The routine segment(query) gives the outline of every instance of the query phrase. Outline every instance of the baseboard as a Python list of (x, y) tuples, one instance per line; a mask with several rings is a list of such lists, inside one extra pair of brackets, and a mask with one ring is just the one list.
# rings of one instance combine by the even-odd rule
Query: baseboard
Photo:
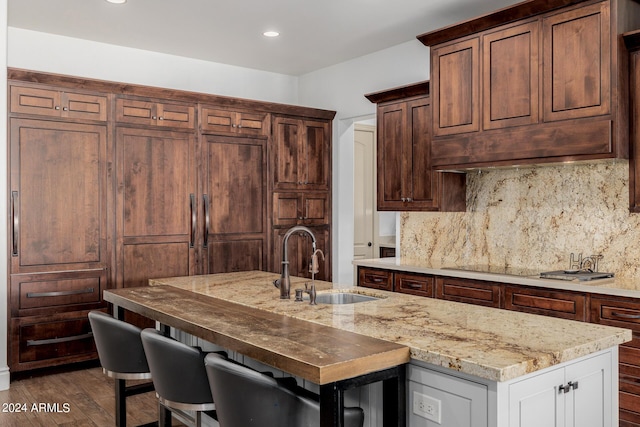
[(10, 372), (8, 366), (4, 366), (6, 367), (0, 367), (0, 391), (9, 389), (10, 381)]

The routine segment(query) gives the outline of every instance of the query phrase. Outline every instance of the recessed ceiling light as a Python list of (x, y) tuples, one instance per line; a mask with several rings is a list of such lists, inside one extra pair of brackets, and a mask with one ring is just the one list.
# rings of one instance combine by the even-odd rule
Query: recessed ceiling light
[(107, 2), (117, 4), (122, 4), (126, 3), (127, 0), (106, 0)]
[(279, 32), (275, 31), (267, 31), (262, 34), (266, 37), (277, 37), (281, 34)]

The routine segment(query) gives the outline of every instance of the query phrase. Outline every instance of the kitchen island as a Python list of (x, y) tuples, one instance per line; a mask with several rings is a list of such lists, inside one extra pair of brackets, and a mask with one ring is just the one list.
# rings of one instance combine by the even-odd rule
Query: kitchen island
[[(319, 292), (353, 292), (369, 294), (380, 299), (355, 304), (311, 306), (307, 303), (279, 299), (279, 291), (271, 285), (277, 274), (254, 271), (248, 272), (151, 280), (151, 284), (161, 288), (174, 287), (220, 303), (237, 304), (263, 312), (265, 317), (276, 315), (405, 346), (410, 351), (408, 420), (410, 426), (428, 426), (427, 417), (438, 416), (443, 425), (494, 426), (532, 425), (517, 422), (529, 411), (540, 416), (545, 411), (562, 418), (575, 407), (566, 402), (578, 402), (582, 411), (593, 419), (592, 413), (600, 417), (596, 425), (617, 426), (617, 356), (617, 345), (630, 340), (632, 332), (623, 329), (583, 323), (393, 293), (356, 288), (343, 289), (328, 282), (316, 282)], [(150, 292), (148, 288), (105, 291), (105, 299), (119, 306), (126, 294)], [(283, 369), (270, 361), (273, 351), (265, 351), (254, 354), (259, 361)], [(302, 287), (306, 279), (292, 278), (292, 288)], [(175, 310), (189, 311), (178, 301), (174, 301)], [(579, 391), (576, 384), (576, 378), (581, 378)], [(457, 412), (455, 424), (451, 412)], [(535, 425), (544, 426), (539, 418)], [(155, 319), (163, 322), (162, 314)], [(564, 391), (557, 395), (560, 386)]]

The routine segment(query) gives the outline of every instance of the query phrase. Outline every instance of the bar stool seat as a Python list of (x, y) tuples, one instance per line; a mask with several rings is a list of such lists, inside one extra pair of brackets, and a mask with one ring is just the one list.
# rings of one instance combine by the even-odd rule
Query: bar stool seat
[[(204, 360), (211, 390), (216, 403), (216, 411), (220, 427), (317, 427), (320, 423), (320, 410), (318, 401), (310, 397), (311, 393), (299, 387), (256, 371), (214, 354), (208, 354)], [(344, 408), (344, 427), (362, 427), (364, 422), (364, 411), (360, 408)]]
[[(213, 411), (215, 407), (204, 366), (204, 359), (207, 353), (196, 347), (192, 347), (164, 335), (155, 329), (147, 328), (140, 333), (160, 405), (173, 412), (178, 413), (198, 426), (202, 425), (202, 411)], [(196, 411), (194, 416), (184, 411)], [(161, 417), (162, 426), (164, 417)], [(211, 414), (215, 419), (215, 414)]]
[[(116, 427), (126, 427), (126, 397), (148, 392), (155, 390), (152, 382), (128, 386), (126, 384), (126, 380), (151, 380), (151, 374), (141, 340), (141, 330), (135, 326), (115, 318), (101, 311), (92, 311), (88, 314), (100, 362), (104, 373), (109, 377), (115, 379), (116, 421)], [(155, 422), (144, 426), (158, 425)]]

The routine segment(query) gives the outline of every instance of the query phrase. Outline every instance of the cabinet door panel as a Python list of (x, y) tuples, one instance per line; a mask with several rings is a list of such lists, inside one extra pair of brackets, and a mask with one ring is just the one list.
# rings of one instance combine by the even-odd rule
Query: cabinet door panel
[(539, 25), (536, 21), (488, 34), (483, 37), (483, 64), (484, 106), (483, 110), (484, 124), (484, 129), (492, 129), (538, 123), (539, 116)]
[(630, 167), (630, 178), (629, 182), (630, 188), (630, 207), (632, 212), (640, 212), (640, 49), (630, 54), (630, 79), (631, 97), (630, 120), (631, 135), (630, 136), (630, 157), (629, 161)]
[(302, 201), (300, 195), (297, 193), (291, 193), (273, 192), (273, 226), (296, 225), (300, 221), (302, 209), (300, 205)]
[(403, 102), (378, 107), (378, 120), (379, 138), (382, 142), (377, 145), (378, 176), (377, 181), (377, 202), (379, 207), (393, 207), (395, 202), (400, 204), (403, 196), (402, 189), (403, 154), (402, 149), (405, 138), (405, 130), (407, 126), (406, 117), (406, 108)]
[(302, 123), (298, 120), (280, 117), (274, 119), (273, 129), (274, 135), (274, 152), (276, 158), (273, 171), (274, 175), (274, 183), (279, 188), (297, 188), (302, 181), (302, 177), (299, 174), (299, 162), (303, 160), (300, 156), (299, 143), (300, 145), (299, 137), (302, 131)]
[(439, 136), (479, 131), (479, 38), (471, 39), (434, 49), (432, 59), (434, 87), (439, 89), (433, 92), (434, 106), (434, 135)]
[(15, 113), (36, 114), (41, 115), (59, 117), (61, 108), (61, 100), (60, 91), (48, 89), (37, 88), (17, 86), (11, 86), (10, 91), (10, 112)]
[(549, 121), (601, 115), (610, 113), (611, 93), (611, 55), (609, 2), (602, 2), (547, 17), (543, 22), (544, 76), (544, 120)]
[(145, 125), (154, 125), (157, 117), (156, 104), (152, 102), (122, 98), (118, 98), (116, 101), (116, 120), (119, 122), (124, 122)]
[[(405, 165), (403, 173), (403, 179), (406, 188), (404, 192), (411, 200), (411, 204), (419, 203), (425, 207), (435, 208), (437, 204), (435, 187), (436, 181), (435, 173), (431, 170), (431, 107), (428, 99), (421, 99), (407, 103), (407, 111), (411, 119), (410, 137), (405, 141), (407, 153), (405, 157)], [(411, 167), (407, 167), (410, 161)]]
[(258, 139), (238, 139), (224, 138), (216, 139), (212, 137), (207, 139), (204, 158), (206, 165), (205, 190), (209, 197), (210, 205), (208, 209), (210, 217), (209, 234), (260, 233), (264, 232), (264, 211), (266, 192), (265, 155), (266, 149), (264, 140)]
[(564, 369), (559, 368), (526, 380), (518, 382), (509, 386), (509, 426), (520, 427), (558, 427), (565, 426), (564, 414), (565, 410), (565, 400), (557, 387), (565, 383)]
[(105, 121), (107, 120), (107, 97), (102, 95), (84, 94), (65, 92), (62, 96), (62, 102), (63, 106), (62, 111), (62, 117), (76, 119), (87, 119)]
[(209, 132), (234, 133), (233, 125), (235, 124), (235, 119), (236, 113), (232, 111), (209, 108), (202, 108), (201, 113), (202, 127), (203, 131)]
[(307, 193), (302, 195), (303, 203), (303, 224), (310, 225), (321, 225), (329, 223), (329, 214), (330, 210), (329, 205), (329, 193)]
[(157, 125), (165, 127), (170, 127), (192, 129), (195, 127), (195, 106), (161, 103), (157, 105), (157, 114), (158, 120)]
[(264, 250), (264, 241), (261, 239), (246, 239), (240, 240), (217, 241), (209, 243), (209, 261), (208, 274), (258, 270), (263, 270)]
[(304, 127), (304, 138), (302, 144), (303, 155), (301, 167), (303, 171), (302, 175), (305, 189), (322, 190), (328, 190), (329, 186), (330, 172), (330, 150), (328, 145), (329, 135), (329, 125), (325, 122), (317, 122), (305, 120), (303, 123)]
[(180, 235), (189, 236), (191, 223), (190, 196), (193, 192), (195, 167), (192, 157), (193, 139), (192, 135), (148, 130), (118, 128), (119, 160), (122, 175), (120, 184), (123, 190), (123, 236)]
[(54, 269), (97, 267), (104, 260), (106, 232), (106, 221), (104, 208), (106, 200), (106, 128), (102, 126), (91, 126), (53, 122), (13, 119), (11, 123), (11, 189), (13, 217), (12, 226), (13, 242), (12, 272), (43, 271)]
[(240, 112), (237, 119), (238, 129), (238, 133), (245, 135), (269, 135), (269, 114), (265, 113), (250, 113)]

